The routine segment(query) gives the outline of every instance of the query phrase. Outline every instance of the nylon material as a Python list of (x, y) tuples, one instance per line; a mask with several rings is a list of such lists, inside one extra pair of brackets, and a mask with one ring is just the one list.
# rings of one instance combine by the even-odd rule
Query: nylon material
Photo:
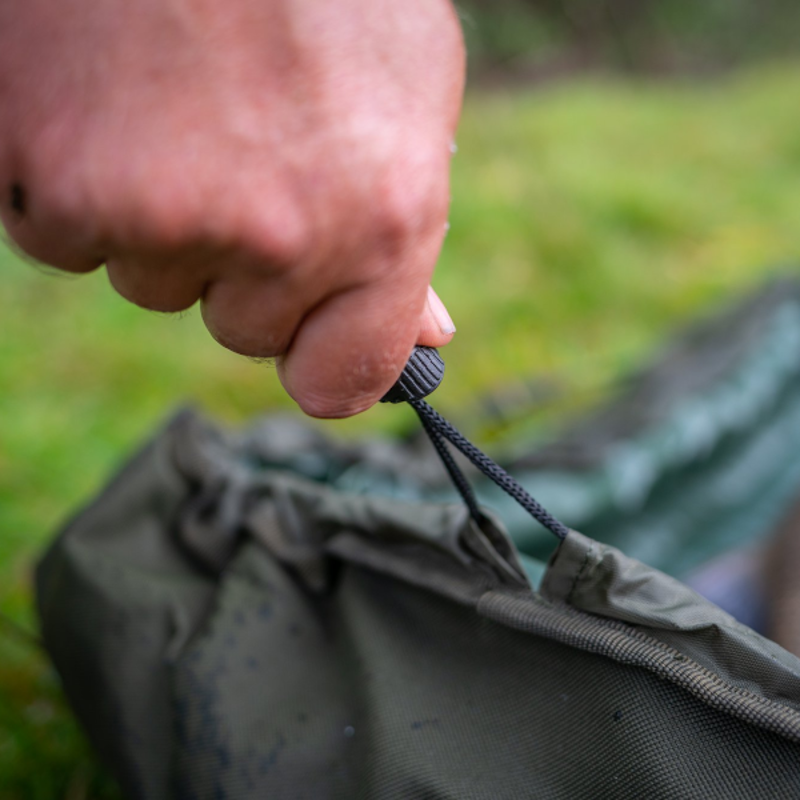
[[(542, 585), (545, 595), (551, 588), (551, 575), (558, 576), (563, 557), (567, 576), (574, 576), (574, 560), (583, 562), (587, 548), (605, 554), (606, 561), (593, 566), (588, 577), (574, 585), (569, 601), (588, 611), (652, 626), (683, 626), (691, 614), (708, 615), (712, 621), (718, 620), (728, 634), (729, 617), (680, 584), (576, 533), (570, 533), (568, 540), (556, 553)], [(281, 497), (282, 519), (290, 518), (304, 530), (329, 531), (332, 525), (369, 532), (369, 537), (408, 537), (412, 540), (425, 540), (457, 558), (465, 567), (469, 562), (455, 532), (469, 518), (461, 507), (442, 508), (403, 504), (341, 495), (287, 475), (275, 474), (270, 477), (270, 492)], [(788, 683), (780, 695), (794, 699), (797, 665), (795, 658), (760, 637), (753, 638), (733, 632), (731, 647), (717, 648), (709, 654), (707, 641), (699, 642), (699, 658), (711, 661), (710, 668), (724, 673), (728, 680), (748, 681), (747, 674), (737, 662), (761, 647), (767, 647), (766, 656), (758, 656), (757, 661), (767, 669), (760, 679), (769, 681), (772, 687)], [(201, 459), (218, 450), (218, 437), (207, 434), (207, 428), (198, 421), (190, 419), (172, 428), (176, 435), (191, 442), (195, 449), (195, 457)], [(610, 566), (619, 562), (631, 570), (630, 576), (618, 575)], [(690, 637), (669, 643), (683, 650), (692, 646)], [(210, 439), (211, 447), (203, 451), (196, 449), (196, 442)], [(636, 602), (626, 602), (625, 595), (635, 591)], [(453, 515), (461, 525), (455, 525)]]
[(323, 552), (326, 540), (341, 530), (355, 533), (369, 540), (385, 540), (389, 542), (404, 542), (416, 545), (423, 541), (428, 548), (435, 548), (463, 566), (468, 568), (477, 558), (463, 546), (462, 533), (469, 520), (466, 510), (459, 505), (445, 506), (403, 504), (384, 499), (370, 501), (360, 497), (339, 494), (289, 475), (274, 474), (261, 489), (259, 498), (254, 498), (246, 521), (247, 527), (255, 531), (262, 525), (259, 514), (266, 513), (268, 520), (272, 520), (271, 507), (273, 503), (282, 534), (290, 539), (308, 542)]
[(554, 555), (542, 585), (543, 595), (597, 614), (650, 627), (671, 630), (694, 630), (718, 623), (727, 626), (737, 625), (733, 618), (678, 581), (630, 558), (613, 548), (594, 541), (573, 530)]
[(529, 586), (528, 581), (512, 547), (505, 534), (494, 522), (483, 515), (479, 524), (472, 518), (467, 519), (461, 530), (460, 535), (466, 546), (479, 557), (480, 562), (490, 565), (502, 583), (509, 583), (515, 586)]
[(502, 569), (505, 573), (510, 569), (517, 582), (529, 583), (519, 553), (510, 538), (502, 521), (499, 517), (489, 510), (485, 508), (481, 513), (480, 524), (471, 519), (468, 524), (471, 530), (477, 529), (481, 536), (489, 540), (490, 546), (495, 558), (498, 555), (502, 557), (503, 565)]
[[(170, 768), (169, 758), (172, 723), (171, 691), (163, 669), (142, 669), (142, 664), (161, 662), (176, 633), (168, 606), (150, 602), (155, 594), (148, 575), (137, 581), (137, 573), (92, 552), (92, 542), (79, 546), (74, 546), (67, 561), (46, 560), (38, 570), (37, 583), (49, 582), (49, 592), (39, 591), (38, 604), (42, 623), (41, 632), (50, 653), (56, 654), (56, 661), (70, 704), (87, 730), (91, 742), (103, 759), (114, 764), (117, 778), (134, 796), (156, 800), (169, 800), (165, 785)], [(123, 756), (115, 738), (120, 736), (127, 740)], [(103, 636), (103, 648), (97, 650), (97, 633)], [(136, 657), (119, 658), (119, 654), (128, 654), (135, 647)], [(175, 597), (178, 587), (170, 586), (168, 596)], [(167, 594), (159, 592), (158, 602)]]
[[(710, 668), (717, 677), (728, 685), (738, 687), (750, 693), (768, 697), (800, 711), (800, 701), (797, 690), (800, 680), (795, 657), (768, 640), (756, 640), (758, 635), (746, 629), (741, 630), (741, 636), (731, 635), (730, 630), (714, 626), (680, 635), (667, 631), (658, 632), (658, 638), (668, 646), (678, 649), (688, 657)], [(742, 646), (742, 638), (752, 641)]]
[(343, 798), (353, 783), (349, 742), (343, 731), (354, 716), (351, 710), (356, 704), (356, 687), (346, 661), (338, 658), (332, 644), (339, 636), (330, 598), (310, 598), (295, 581), (256, 544), (245, 544), (220, 585), (217, 607), (174, 671), (178, 713), (177, 727), (180, 743), (176, 763), (176, 796), (244, 800), (268, 797)]
[(219, 572), (223, 570), (235, 551), (238, 541), (238, 526), (223, 525), (220, 521), (220, 515), (215, 513), (213, 519), (207, 519), (208, 512), (214, 513), (216, 509), (215, 498), (211, 498), (207, 492), (200, 496), (190, 498), (182, 510), (176, 532), (182, 544), (213, 572)]
[[(494, 550), (485, 535), (475, 529), (471, 519), (459, 506), (446, 515), (448, 536), (431, 540), (379, 528), (371, 531), (361, 526), (329, 530), (325, 541), (311, 545), (297, 540), (299, 522), (296, 514), (298, 499), (289, 491), (278, 490), (276, 497), (255, 504), (247, 516), (246, 527), (254, 538), (264, 544), (276, 557), (295, 568), (312, 590), (322, 591), (326, 588), (329, 569), (326, 559), (331, 556), (369, 567), (436, 591), (445, 585), (458, 586), (458, 591), (452, 599), (473, 604), (483, 590), (509, 582), (518, 586), (528, 586), (527, 581), (515, 561), (509, 563)], [(503, 534), (495, 527), (493, 535), (500, 538)], [(294, 518), (294, 524), (281, 523), (287, 518)], [(441, 583), (444, 576), (449, 576), (451, 583)], [(493, 524), (487, 519), (487, 527)]]
[[(291, 566), (312, 592), (320, 593), (330, 590), (331, 570), (320, 544), (308, 542), (300, 538), (286, 534), (286, 526), (282, 524), (276, 503), (262, 502), (249, 513), (245, 527), (252, 538), (283, 563)], [(293, 525), (288, 528), (296, 533), (299, 526)]]
[[(591, 654), (580, 656), (555, 642), (507, 632), (500, 626), (458, 616), (446, 602), (399, 586), (388, 592), (379, 577), (352, 573), (342, 586), (360, 657), (375, 677), (371, 685), (377, 696), (402, 698), (402, 702), (371, 704), (378, 721), (370, 721), (367, 740), (380, 750), (374, 758), (363, 797), (439, 797), (434, 787), (449, 785), (448, 798), (572, 798), (760, 797), (799, 786), (794, 768), (751, 773), (748, 766), (765, 753), (768, 762), (782, 751), (792, 764), (799, 750), (766, 733), (761, 743), (740, 734), (741, 725), (710, 710), (666, 682)], [(397, 740), (421, 706), (430, 723), (412, 730), (413, 737), (425, 737), (416, 744)], [(377, 665), (384, 659), (393, 667), (394, 681)], [(731, 757), (748, 747), (749, 765)], [(423, 788), (432, 770), (437, 781), (426, 793)], [(485, 677), (478, 688), (474, 682), (477, 675)], [(765, 780), (781, 783), (765, 789)]]
[[(798, 335), (798, 281), (783, 281), (682, 337), (663, 356), (636, 376), (610, 405), (577, 424), (552, 448), (534, 451), (513, 466), (524, 469), (524, 462), (551, 470), (548, 474), (526, 472), (521, 481), (575, 527), (680, 578), (712, 557), (768, 535), (800, 487), (800, 463), (795, 457), (800, 439)], [(614, 497), (636, 495), (641, 487), (613, 489), (629, 461), (637, 463), (634, 484), (646, 473), (656, 478), (645, 499), (623, 509)], [(522, 545), (533, 554), (541, 554), (547, 544), (529, 540)], [(559, 463), (571, 472), (554, 472)], [(571, 510), (582, 504), (580, 519)], [(509, 526), (516, 540), (518, 527)]]
[[(282, 528), (293, 540), (302, 541), (321, 550), (324, 538), (336, 529), (357, 529), (370, 535), (389, 538), (426, 539), (429, 544), (445, 551), (466, 566), (474, 560), (474, 554), (467, 555), (460, 541), (460, 532), (464, 527), (466, 515), (459, 506), (410, 505), (381, 498), (371, 501), (360, 496), (337, 493), (324, 486), (316, 485), (286, 473), (253, 471), (251, 475), (249, 506), (246, 517), (247, 523), (257, 535), (261, 525), (272, 526), (271, 511), (265, 510), (266, 522), (259, 517), (263, 509), (269, 509), (270, 503), (276, 503)], [(240, 469), (235, 458), (215, 431), (194, 416), (183, 416), (176, 420), (169, 433), (173, 437), (177, 463), (189, 479), (211, 488), (212, 499), (222, 502), (214, 487), (223, 487), (223, 492), (229, 491), (229, 484), (223, 480), (227, 472)], [(508, 551), (513, 553), (513, 546), (508, 542)]]
[(543, 598), (553, 602), (569, 603), (571, 594), (578, 578), (588, 561), (592, 557), (593, 547), (599, 547), (598, 543), (586, 543), (583, 537), (576, 537), (571, 530), (553, 552), (548, 562), (547, 567), (540, 582), (539, 590)]
[(639, 625), (649, 634), (707, 668), (729, 684), (800, 707), (800, 660), (776, 644), (755, 633), (681, 583), (640, 563), (609, 547), (572, 532), (555, 555), (542, 584), (542, 595), (556, 601), (561, 601), (594, 614)]
[[(272, 531), (272, 537), (281, 536), (288, 541), (279, 554), (292, 560), (292, 553), (312, 557), (305, 549), (297, 552), (292, 541), (309, 539), (308, 529), (324, 531), (329, 542), (319, 541), (313, 545), (321, 555), (325, 551), (334, 552), (336, 536), (343, 531), (362, 538), (365, 549), (373, 553), (369, 563), (374, 564), (376, 558), (388, 561), (398, 556), (415, 561), (422, 550), (419, 545), (424, 542), (424, 550), (434, 546), (470, 572), (489, 570), (494, 576), (494, 583), (507, 582), (526, 587), (528, 582), (517, 558), (515, 549), (497, 522), (487, 515), (480, 530), (461, 506), (419, 506), (416, 510), (417, 521), (404, 504), (402, 522), (388, 512), (392, 505), (382, 500), (379, 512), (373, 514), (373, 508), (360, 497), (355, 503), (323, 488), (314, 486), (288, 476), (275, 476), (268, 490), (268, 498), (260, 503), (254, 500), (245, 525), (258, 538), (261, 529)], [(352, 542), (348, 549), (349, 557), (356, 558)], [(271, 503), (277, 506), (273, 515)], [(279, 521), (276, 528), (274, 521), (275, 516)], [(343, 513), (343, 507), (351, 513)]]
[(489, 618), (523, 631), (546, 637), (589, 652), (607, 656), (620, 663), (642, 667), (677, 685), (710, 706), (795, 742), (800, 742), (800, 711), (796, 709), (800, 684), (797, 680), (792, 687), (791, 706), (784, 697), (770, 698), (758, 691), (751, 691), (727, 682), (710, 670), (646, 632), (628, 624), (595, 616), (563, 606), (550, 605), (541, 601), (513, 597), (492, 591), (485, 594), (478, 603), (478, 611)]
[(496, 573), (478, 562), (470, 572), (454, 569), (452, 561), (422, 545), (406, 545), (399, 547), (384, 543), (380, 548), (366, 546), (362, 538), (343, 532), (329, 542), (328, 549), (330, 554), (345, 561), (371, 570), (380, 575), (386, 575), (412, 585), (447, 597), (460, 604), (475, 607), (483, 593), (501, 584)]
[[(653, 695), (653, 688), (633, 674), (610, 673), (602, 662), (578, 663), (541, 641), (530, 647), (453, 611), (445, 601), (401, 586), (388, 590), (387, 580), (355, 570), (346, 573), (332, 602), (325, 638), (316, 641), (328, 658), (321, 663), (316, 649), (297, 655), (296, 646), (256, 645), (268, 630), (278, 636), (293, 624), (291, 615), (266, 623), (260, 636), (233, 646), (235, 652), (275, 653), (274, 669), (290, 671), (299, 663), (353, 677), (351, 681), (309, 696), (309, 676), (278, 697), (268, 688), (287, 681), (273, 679), (259, 685), (246, 707), (238, 703), (238, 728), (201, 730), (210, 763), (183, 772), (187, 788), (238, 800), (268, 796), (401, 798), (463, 798), (598, 797), (681, 797), (690, 786), (700, 797), (740, 797), (781, 796), (797, 777), (773, 768), (767, 778), (735, 763), (733, 753), (766, 752), (764, 744), (705, 717), (702, 712), (671, 694), (657, 698), (640, 714), (636, 704)], [(198, 645), (207, 678), (190, 693), (204, 696), (221, 681), (232, 647), (223, 640), (237, 613), (257, 602), (248, 596), (221, 604), (230, 610), (212, 626), (217, 633)], [(317, 731), (329, 732), (312, 747), (295, 714), (299, 698), (312, 708)], [(591, 768), (580, 768), (560, 757), (566, 747), (591, 755)], [(253, 707), (266, 690), (273, 713), (265, 725)], [(330, 760), (338, 765), (327, 783), (319, 784), (319, 762)], [(764, 768), (774, 767), (782, 742), (772, 740)], [(219, 747), (240, 770), (220, 769)], [(581, 731), (569, 723), (568, 709), (581, 715)], [(238, 672), (227, 680), (254, 686), (253, 680)], [(468, 675), (485, 675), (478, 695)], [(218, 780), (197, 781), (205, 766)], [(227, 694), (215, 699), (213, 708), (223, 708)], [(663, 760), (667, 741), (673, 758)], [(614, 718), (622, 708), (624, 726)], [(346, 775), (350, 789), (337, 782)], [(350, 750), (331, 750), (342, 743)]]
[[(543, 642), (510, 641), (474, 618), (459, 619), (433, 595), (417, 593), (378, 576), (345, 575), (335, 595), (309, 617), (313, 607), (287, 582), (260, 548), (246, 545), (226, 573), (214, 612), (175, 670), (179, 721), (179, 787), (198, 796), (247, 800), (265, 797), (338, 798), (367, 797), (411, 800), (434, 797), (491, 799), (540, 797), (569, 798), (682, 796), (681, 787), (693, 786), (705, 797), (761, 797), (766, 790), (781, 797), (793, 775), (774, 768), (778, 750), (773, 742), (766, 780), (757, 775), (748, 787), (749, 768), (724, 771), (712, 758), (705, 771), (690, 768), (702, 751), (680, 759), (680, 771), (662, 761), (667, 738), (672, 763), (678, 741), (697, 749), (698, 737), (710, 736), (710, 753), (731, 747), (730, 734), (709, 732), (700, 715), (686, 707), (678, 715), (675, 697), (651, 702), (643, 715), (635, 710), (650, 695), (618, 673), (592, 661), (578, 666), (568, 652), (550, 652)], [(562, 768), (564, 747), (591, 757), (582, 768)], [(356, 751), (343, 766), (332, 748), (342, 741)], [(331, 678), (355, 668), (354, 683), (344, 686)], [(743, 742), (751, 760), (755, 743), (749, 735)], [(613, 716), (623, 708), (625, 733)], [(350, 788), (340, 784), (348, 763)], [(312, 633), (326, 619), (327, 635)], [(578, 729), (570, 724), (576, 710), (582, 722)], [(341, 766), (326, 771), (323, 766), (338, 759)], [(330, 649), (330, 641), (339, 641), (344, 650)], [(136, 793), (149, 800), (155, 793)], [(589, 692), (580, 700), (581, 685)]]
[[(799, 796), (800, 760), (798, 712), (724, 683), (719, 677), (631, 626), (544, 601), (501, 585), (482, 594), (477, 611), (446, 599), (457, 593), (457, 579), (493, 573), (464, 566), (442, 541), (452, 529), (454, 510), (343, 496), (284, 476), (258, 477), (244, 507), (252, 511), (254, 498), (290, 511), (279, 522), (307, 543), (352, 540), (361, 555), (365, 544), (408, 547), (396, 563), (423, 571), (433, 556), (448, 564), (434, 587), (416, 588), (385, 573), (387, 563), (366, 570), (343, 561), (325, 596), (312, 593), (260, 543), (244, 538), (227, 568), (216, 577), (200, 576), (173, 543), (175, 513), (198, 486), (175, 475), (163, 485), (158, 466), (181, 438), (195, 436), (200, 429), (185, 425), (174, 427), (132, 465), (122, 486), (103, 496), (57, 540), (37, 575), (44, 637), (78, 715), (133, 800), (164, 800), (175, 797), (221, 800), (259, 800), (270, 797), (304, 800), (528, 800), (532, 797), (576, 800), (704, 797), (720, 800)], [(175, 621), (194, 633), (172, 648)], [(268, 493), (279, 485), (289, 487), (281, 500)], [(147, 546), (131, 558), (143, 530)]]
[[(457, 558), (464, 565), (470, 563), (452, 532), (455, 527), (451, 515), (455, 513), (462, 522), (466, 517), (463, 510), (454, 508), (444, 511), (448, 521), (442, 520), (442, 511), (421, 506), (411, 508), (406, 504), (394, 504), (382, 500), (371, 503), (361, 498), (345, 497), (289, 476), (276, 475), (270, 480), (271, 491), (282, 493), (283, 519), (293, 515), (299, 530), (318, 532), (332, 524), (356, 524), (358, 528), (382, 536), (397, 535), (397, 527), (404, 528), (413, 537), (423, 537), (431, 542), (431, 530), (440, 534), (432, 540), (442, 547), (442, 531), (448, 532), (451, 537), (444, 545), (444, 550)], [(611, 591), (608, 587), (602, 589), (599, 596), (573, 601), (590, 611), (646, 623), (665, 625), (664, 621), (657, 622), (654, 613), (663, 613), (663, 596), (674, 605), (676, 596), (691, 596), (687, 609), (698, 600), (688, 589), (680, 586), (680, 593), (663, 575), (655, 585), (666, 585), (666, 593), (662, 592), (661, 606), (650, 604), (646, 607), (646, 620), (637, 617), (641, 612), (638, 603), (635, 609), (620, 602), (620, 596), (631, 587), (630, 582), (619, 584), (628, 588)], [(221, 439), (195, 418), (183, 414), (170, 428), (167, 438), (174, 441), (166, 449), (192, 458), (202, 469), (209, 459), (218, 459), (223, 449), (220, 445)], [(543, 581), (542, 592), (552, 591), (552, 582), (560, 572), (558, 567), (572, 550), (572, 544), (583, 540), (578, 534), (571, 534), (566, 545), (561, 547)], [(597, 574), (585, 587), (586, 593), (597, 591), (601, 573)], [(206, 469), (205, 474), (221, 475), (219, 460), (214, 470)], [(641, 567), (637, 564), (632, 579), (634, 585), (643, 573), (637, 572)], [(781, 651), (774, 654), (779, 663), (789, 655)], [(162, 464), (160, 474), (164, 474), (164, 459), (159, 456), (155, 459)], [(793, 681), (796, 667), (793, 662), (789, 672)], [(575, 567), (567, 566), (566, 575), (572, 576)], [(765, 640), (756, 639), (751, 644), (760, 647)], [(186, 458), (179, 458), (180, 467), (186, 468)], [(581, 547), (577, 547), (575, 557), (580, 558)], [(656, 573), (648, 571), (650, 583)], [(380, 506), (380, 511), (376, 516), (373, 507)], [(635, 564), (632, 560), (622, 558), (626, 563)], [(228, 465), (233, 468), (232, 459), (228, 458)], [(131, 508), (129, 513), (136, 514), (136, 509)], [(741, 653), (741, 648), (735, 649), (733, 653)], [(706, 603), (699, 608), (711, 608)], [(610, 599), (611, 606), (604, 608)]]
[[(312, 589), (322, 591), (326, 588), (328, 571), (324, 558), (331, 555), (393, 575), (436, 591), (441, 590), (443, 577), (449, 574), (458, 590), (453, 599), (471, 603), (486, 589), (506, 582), (519, 587), (529, 587), (512, 545), (496, 522), (487, 517), (483, 520), (484, 530), (479, 530), (461, 507), (425, 509), (436, 512), (436, 525), (422, 523), (422, 530), (408, 529), (409, 515), (405, 515), (406, 530), (397, 530), (395, 521), (382, 510), (382, 518), (365, 519), (365, 508), (359, 507), (357, 513), (343, 515), (339, 496), (287, 476), (276, 476), (270, 485), (261, 487), (262, 499), (251, 498), (250, 508), (243, 526), (281, 560), (293, 566)], [(444, 556), (438, 559), (432, 545)], [(430, 530), (439, 532), (434, 538)]]
[[(503, 580), (527, 586), (527, 580), (518, 562), (513, 546), (496, 522), (487, 517), (484, 530), (477, 530), (468, 515), (459, 507), (418, 506), (412, 513), (407, 504), (396, 504), (383, 500), (376, 504), (338, 494), (288, 475), (275, 474), (268, 479), (262, 476), (256, 482), (256, 487), (250, 494), (244, 525), (258, 539), (262, 540), (280, 556), (297, 566), (302, 561), (311, 569), (316, 554), (321, 558), (326, 546), (323, 541), (341, 529), (358, 531), (366, 540), (383, 539), (403, 539), (416, 547), (420, 540), (440, 549), (463, 566), (474, 569), (477, 563), (487, 566)], [(247, 489), (245, 481), (232, 484), (218, 482), (223, 494), (212, 491), (211, 502), (225, 503), (225, 491)], [(224, 531), (214, 531), (212, 524), (207, 531), (208, 537), (224, 535)]]

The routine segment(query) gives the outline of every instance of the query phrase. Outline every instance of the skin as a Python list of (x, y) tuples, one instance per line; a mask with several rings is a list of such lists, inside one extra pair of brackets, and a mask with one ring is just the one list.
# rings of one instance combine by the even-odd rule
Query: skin
[(24, 0), (0, 0), (0, 217), (10, 238), (34, 259), (75, 273), (105, 265), (112, 285), (123, 297), (149, 310), (180, 311), (200, 301), (205, 324), (219, 343), (246, 356), (277, 357), (280, 380), (305, 412), (318, 417), (345, 417), (370, 408), (395, 381), (415, 343), (442, 346), (455, 330), (428, 287), (445, 232), (449, 198), (449, 161), (463, 93), (464, 53), (460, 28), (449, 0), (224, 0)]

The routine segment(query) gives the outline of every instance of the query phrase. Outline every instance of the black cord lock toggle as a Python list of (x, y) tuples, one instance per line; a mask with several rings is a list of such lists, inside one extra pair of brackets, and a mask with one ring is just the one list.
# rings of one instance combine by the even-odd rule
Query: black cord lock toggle
[(403, 371), (395, 384), (384, 396), (380, 402), (394, 404), (416, 400), (420, 400), (432, 393), (442, 382), (444, 375), (445, 364), (438, 351), (434, 348), (416, 345)]

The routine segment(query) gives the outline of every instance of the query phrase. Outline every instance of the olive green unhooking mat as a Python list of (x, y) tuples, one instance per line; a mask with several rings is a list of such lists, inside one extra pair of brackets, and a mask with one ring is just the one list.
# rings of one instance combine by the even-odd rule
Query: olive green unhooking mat
[(300, 799), (637, 798), (800, 798), (800, 661), (667, 576), (574, 532), (554, 553), (538, 593), (531, 588), (510, 541), (498, 526), (474, 527), (463, 508), (351, 495), (249, 462), (240, 446), (192, 415), (181, 415), (124, 469), (98, 500), (69, 524), (42, 562), (36, 578), (44, 638), (81, 722), (131, 798)]

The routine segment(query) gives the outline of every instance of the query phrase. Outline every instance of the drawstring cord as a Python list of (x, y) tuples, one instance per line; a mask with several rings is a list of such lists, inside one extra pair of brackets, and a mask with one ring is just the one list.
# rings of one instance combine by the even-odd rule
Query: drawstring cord
[(469, 459), (471, 463), (515, 500), (541, 524), (562, 540), (567, 537), (569, 529), (551, 514), (502, 468), (465, 437), (450, 423), (423, 400), (409, 400), (409, 404), (414, 408), (433, 443), (454, 483), (475, 520), (479, 521), (481, 517), (474, 493), (466, 478), (455, 462), (444, 441), (445, 439)]
[(568, 528), (551, 514), (502, 468), (471, 442), (427, 403), (423, 399), (442, 383), (444, 364), (437, 351), (432, 348), (416, 347), (406, 367), (397, 382), (381, 401), (393, 403), (406, 402), (413, 407), (455, 486), (466, 504), (473, 519), (479, 524), (482, 517), (474, 491), (448, 448), (448, 442), (460, 452), (487, 477), (519, 503), (536, 520), (560, 539), (565, 539), (569, 532)]
[(445, 438), (436, 425), (426, 413), (426, 409), (436, 415), (436, 412), (422, 400), (408, 402), (417, 412), (423, 427), (431, 441), (459, 493), (467, 506), (473, 519), (480, 520), (481, 514), (476, 496), (468, 480), (458, 466), (446, 443)]

